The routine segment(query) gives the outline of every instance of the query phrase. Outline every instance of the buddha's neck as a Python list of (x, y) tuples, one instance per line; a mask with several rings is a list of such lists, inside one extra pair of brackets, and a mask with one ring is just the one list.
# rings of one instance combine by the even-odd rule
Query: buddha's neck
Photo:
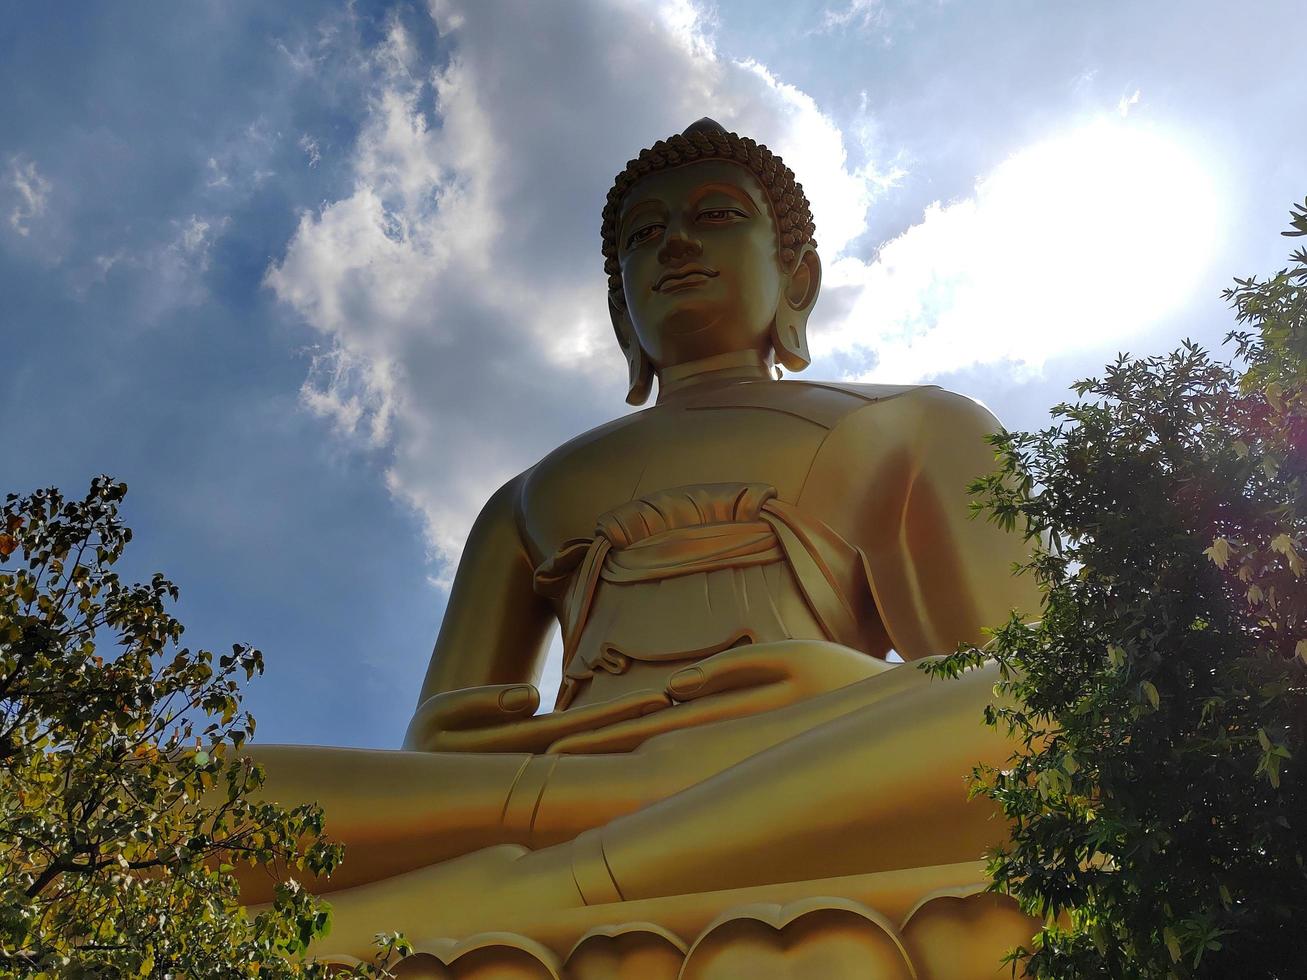
[(706, 385), (738, 381), (773, 380), (772, 368), (768, 359), (755, 350), (729, 352), (690, 362), (660, 369), (657, 373), (659, 384), (658, 403), (680, 392)]

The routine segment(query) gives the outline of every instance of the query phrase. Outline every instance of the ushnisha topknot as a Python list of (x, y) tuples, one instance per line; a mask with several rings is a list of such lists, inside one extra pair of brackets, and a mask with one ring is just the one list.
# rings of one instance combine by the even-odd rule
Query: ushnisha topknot
[(712, 118), (703, 117), (679, 134), (658, 142), (638, 154), (615, 179), (602, 213), (602, 251), (611, 294), (625, 304), (618, 260), (617, 228), (623, 199), (637, 181), (650, 174), (696, 161), (719, 159), (738, 163), (753, 173), (767, 193), (777, 226), (780, 260), (783, 267), (789, 270), (805, 243), (815, 245), (815, 228), (808, 200), (791, 170), (764, 145), (726, 130)]

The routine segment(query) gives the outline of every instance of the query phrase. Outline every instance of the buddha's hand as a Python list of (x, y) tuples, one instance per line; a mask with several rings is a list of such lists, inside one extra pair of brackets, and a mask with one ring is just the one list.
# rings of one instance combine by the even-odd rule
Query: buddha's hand
[(651, 737), (669, 732), (772, 710), (858, 682), (893, 666), (852, 648), (829, 642), (794, 640), (730, 648), (672, 675), (665, 693), (673, 704), (671, 709), (616, 722), (601, 729), (585, 731), (562, 738), (549, 746), (550, 753), (605, 753), (631, 751)]
[(543, 752), (551, 745), (569, 737), (635, 720), (669, 707), (672, 701), (664, 692), (652, 690), (634, 692), (612, 700), (549, 714), (535, 715), (541, 696), (533, 685), (507, 684), (460, 689), (435, 695), (421, 702), (410, 724), (403, 744), (406, 750), (434, 752)]

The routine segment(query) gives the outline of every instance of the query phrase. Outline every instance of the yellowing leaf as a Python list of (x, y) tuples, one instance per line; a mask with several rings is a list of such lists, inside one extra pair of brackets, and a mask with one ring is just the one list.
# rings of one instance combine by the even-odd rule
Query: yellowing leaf
[(1278, 412), (1283, 412), (1283, 390), (1277, 383), (1271, 382), (1266, 388), (1264, 393), (1269, 404)]
[(1249, 447), (1243, 440), (1235, 440), (1233, 444), (1233, 448), (1238, 458), (1246, 458), (1249, 452)]
[(1171, 929), (1168, 927), (1164, 929), (1163, 935), (1166, 946), (1173, 961), (1179, 961), (1181, 954), (1181, 948), (1177, 937)]
[(1295, 648), (1295, 654), (1305, 662), (1307, 662), (1307, 639), (1297, 641)]
[(1293, 541), (1287, 533), (1281, 533), (1272, 539), (1270, 543), (1271, 549), (1285, 556), (1288, 564), (1295, 577), (1301, 577), (1303, 570), (1303, 563), (1301, 557), (1297, 551)]
[(1263, 601), (1264, 595), (1261, 589), (1255, 583), (1249, 586), (1247, 593), (1247, 601), (1252, 605), (1258, 605)]
[(1229, 560), (1230, 550), (1228, 540), (1224, 537), (1216, 537), (1209, 548), (1205, 549), (1204, 553), (1220, 568), (1225, 568)]
[(1160, 698), (1159, 693), (1153, 683), (1149, 681), (1142, 681), (1141, 688), (1149, 702), (1154, 709), (1158, 709), (1160, 702)]

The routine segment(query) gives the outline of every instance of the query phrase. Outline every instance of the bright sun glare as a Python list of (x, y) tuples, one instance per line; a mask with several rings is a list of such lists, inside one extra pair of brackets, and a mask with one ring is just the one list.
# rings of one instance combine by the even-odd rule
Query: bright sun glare
[(1101, 120), (1065, 136), (1044, 142), (1012, 157), (980, 189), (980, 197), (995, 219), (987, 223), (991, 246), (984, 254), (993, 261), (1018, 260), (1005, 274), (993, 265), (986, 271), (1011, 283), (1016, 272), (1020, 285), (1068, 318), (1068, 323), (1086, 327), (1126, 312), (1136, 324), (1161, 316), (1194, 288), (1216, 241), (1215, 195), (1208, 174), (1180, 144), (1152, 131), (1120, 121)]
[(877, 355), (876, 367), (862, 376), (869, 380), (908, 382), (981, 363), (1014, 362), (1037, 370), (1049, 356), (1129, 340), (1192, 297), (1204, 284), (1221, 224), (1213, 180), (1191, 147), (1133, 120), (1105, 118), (1018, 151), (977, 184), (971, 198), (928, 208), (923, 221), (886, 245), (871, 264), (848, 258), (834, 262), (829, 284), (855, 287), (859, 295), (843, 323), (828, 326), (822, 348)]

